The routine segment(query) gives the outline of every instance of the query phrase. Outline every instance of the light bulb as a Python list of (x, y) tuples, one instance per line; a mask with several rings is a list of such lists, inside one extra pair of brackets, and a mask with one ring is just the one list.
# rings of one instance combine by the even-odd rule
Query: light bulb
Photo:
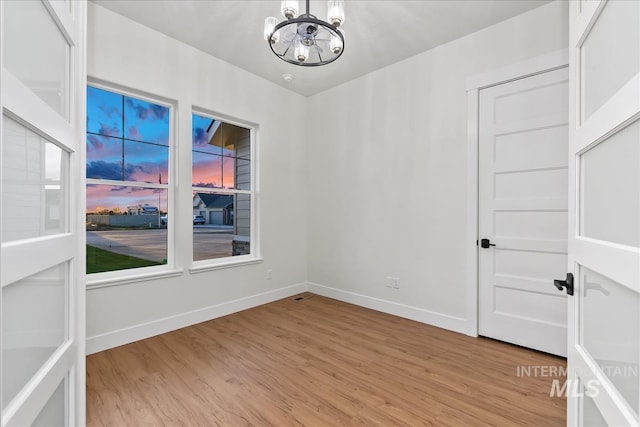
[(343, 0), (328, 0), (328, 22), (332, 24), (333, 26), (338, 27), (343, 24), (345, 17), (344, 8), (344, 4)]
[(305, 62), (308, 59), (309, 55), (309, 46), (305, 45), (301, 41), (297, 40), (295, 43), (295, 47), (294, 52), (295, 58), (301, 63)]
[(283, 16), (287, 19), (292, 19), (297, 17), (299, 13), (299, 7), (298, 0), (282, 0), (281, 5), (281, 11)]
[(274, 28), (278, 24), (278, 20), (274, 17), (266, 17), (264, 24), (264, 36), (265, 40), (271, 43), (277, 43), (279, 39), (279, 32), (273, 33)]
[(343, 40), (345, 36), (345, 33), (343, 29), (338, 29), (337, 31), (341, 33), (343, 37), (343, 39), (342, 39), (338, 36), (332, 34), (331, 36), (330, 47), (334, 54), (338, 54), (342, 51), (344, 47)]

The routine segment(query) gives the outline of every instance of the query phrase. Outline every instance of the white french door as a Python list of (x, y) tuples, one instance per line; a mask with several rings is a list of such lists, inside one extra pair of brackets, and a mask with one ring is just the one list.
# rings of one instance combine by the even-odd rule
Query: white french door
[(569, 321), (568, 376), (570, 387), (568, 398), (568, 424), (583, 426), (639, 426), (640, 391), (639, 370), (640, 358), (640, 2), (633, 0), (587, 1), (570, 2), (571, 75), (570, 80), (569, 218), (569, 271), (574, 277), (574, 296), (569, 298)]
[(83, 140), (85, 121), (85, 38), (86, 6), (85, 1), (57, 0), (0, 1), (1, 36), (0, 40), (1, 86), (0, 238), (0, 295), (1, 355), (0, 421), (2, 426), (69, 426), (84, 425), (84, 250), (82, 244), (83, 208)]

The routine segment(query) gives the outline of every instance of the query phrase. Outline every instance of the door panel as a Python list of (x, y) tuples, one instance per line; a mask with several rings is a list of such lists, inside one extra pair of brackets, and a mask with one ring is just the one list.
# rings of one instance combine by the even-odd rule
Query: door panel
[(569, 300), (568, 313), (568, 382), (581, 385), (580, 392), (568, 394), (568, 425), (584, 425), (639, 426), (640, 388), (639, 374), (640, 360), (640, 206), (640, 136), (639, 132), (640, 106), (640, 3), (633, 1), (593, 1), (586, 7), (576, 10), (576, 4), (570, 3), (571, 75), (570, 85), (569, 216), (569, 247), (568, 270), (576, 275), (574, 296)]
[(520, 236), (524, 238), (539, 239), (552, 239), (561, 240), (566, 237), (567, 227), (567, 218), (565, 212), (551, 211), (540, 211), (536, 212), (526, 211), (499, 211), (495, 213), (496, 226), (495, 231), (497, 235), (507, 236), (512, 235)]
[(496, 168), (501, 170), (514, 169), (535, 169), (544, 168), (550, 165), (559, 167), (566, 166), (566, 149), (560, 144), (554, 143), (560, 139), (566, 137), (568, 131), (566, 123), (562, 125), (499, 135), (495, 139), (495, 160)]
[[(507, 275), (527, 278), (530, 279), (538, 279), (551, 283), (554, 277), (556, 277), (559, 270), (561, 271), (565, 268), (566, 262), (566, 256), (563, 254), (552, 253), (541, 250), (537, 248), (538, 251), (526, 251), (517, 249), (510, 246), (506, 247), (501, 243), (502, 241), (496, 240), (496, 246), (500, 241), (502, 250), (496, 250), (494, 260), (495, 264), (494, 275)], [(546, 285), (539, 290), (545, 294), (549, 289)]]
[[(540, 322), (564, 328), (566, 321), (566, 300), (560, 295), (552, 294), (549, 292), (537, 292), (537, 290), (531, 291), (529, 287), (522, 287), (510, 285), (503, 287), (496, 285), (494, 289), (495, 295), (495, 312), (500, 314), (507, 315), (515, 318), (528, 319), (536, 322)], [(538, 289), (549, 281), (544, 281), (541, 283), (536, 283)]]
[[(558, 117), (567, 118), (568, 99), (565, 96), (567, 92), (567, 84), (563, 81), (558, 81), (533, 87), (520, 86), (520, 82), (513, 85), (507, 84), (514, 87), (513, 92), (503, 92), (495, 98), (494, 105), (495, 111), (494, 116), (494, 125), (509, 125), (515, 123), (525, 123), (534, 120), (553, 120)], [(549, 103), (549, 98), (558, 101), (554, 103)]]
[(479, 142), (479, 238), (488, 238), (497, 246), (479, 250), (479, 334), (560, 355), (566, 354), (566, 296), (558, 293), (553, 286), (553, 280), (566, 269), (567, 235), (567, 128), (568, 69), (561, 69), (480, 90)]
[(495, 199), (538, 199), (561, 198), (566, 200), (567, 194), (567, 177), (566, 166), (557, 169), (553, 167), (544, 169), (505, 172), (499, 171), (495, 173)]

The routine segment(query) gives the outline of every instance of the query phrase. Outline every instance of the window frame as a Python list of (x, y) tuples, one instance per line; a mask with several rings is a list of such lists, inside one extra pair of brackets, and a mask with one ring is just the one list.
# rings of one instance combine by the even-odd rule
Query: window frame
[[(86, 177), (86, 161), (84, 167), (84, 190), (86, 195), (87, 185), (125, 186), (135, 188), (163, 189), (167, 191), (167, 213), (175, 212), (177, 170), (176, 163), (176, 146), (178, 125), (177, 102), (160, 96), (128, 88), (115, 84), (88, 78), (85, 87), (92, 87), (127, 97), (134, 98), (168, 108), (169, 112), (168, 151), (168, 171), (167, 182), (162, 184), (154, 183), (100, 179)], [(167, 277), (179, 276), (184, 270), (177, 267), (175, 247), (175, 226), (172, 221), (168, 221), (167, 228), (167, 250), (166, 254), (167, 264), (154, 266), (140, 267), (89, 274), (85, 274), (87, 289), (124, 284)], [(85, 151), (87, 134), (89, 133), (85, 132)], [(123, 141), (126, 139), (123, 133)]]
[[(258, 124), (214, 112), (210, 110), (192, 105), (190, 113), (191, 118), (190, 129), (193, 130), (193, 114), (202, 116), (225, 123), (244, 128), (249, 131), (250, 143), (250, 190), (244, 190), (221, 188), (197, 187), (193, 185), (193, 142), (191, 141), (189, 161), (189, 167), (190, 185), (189, 190), (191, 194), (195, 191), (213, 194), (250, 194), (250, 231), (249, 235), (250, 243), (250, 253), (245, 255), (230, 256), (200, 260), (194, 260), (193, 240), (191, 246), (191, 262), (190, 273), (196, 273), (245, 265), (263, 263), (260, 250), (258, 211), (257, 205), (258, 201), (258, 148)], [(191, 208), (190, 218), (193, 211)], [(234, 178), (234, 186), (236, 185)]]

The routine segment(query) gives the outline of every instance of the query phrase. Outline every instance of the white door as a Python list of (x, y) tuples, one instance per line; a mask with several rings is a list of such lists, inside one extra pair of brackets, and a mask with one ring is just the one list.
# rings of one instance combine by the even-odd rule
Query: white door
[(82, 182), (82, 138), (85, 120), (85, 94), (84, 37), (85, 5), (82, 1), (0, 1), (1, 34), (0, 45), (2, 72), (1, 89), (0, 236), (0, 269), (1, 366), (1, 426), (72, 426), (84, 424), (84, 254), (81, 243), (84, 220), (80, 207), (84, 206)]
[(567, 297), (553, 286), (553, 280), (565, 273), (567, 258), (567, 163), (568, 131), (568, 71), (566, 67), (481, 90), (479, 96), (479, 245), (478, 251), (479, 297), (479, 334), (558, 355), (566, 355), (567, 343)]
[(639, 374), (640, 356), (640, 53), (640, 1), (571, 1), (570, 15), (571, 73), (570, 116), (569, 250), (568, 269), (575, 277), (574, 295), (569, 302), (568, 380), (572, 390), (568, 396), (568, 425), (585, 426), (639, 426), (640, 388)]

